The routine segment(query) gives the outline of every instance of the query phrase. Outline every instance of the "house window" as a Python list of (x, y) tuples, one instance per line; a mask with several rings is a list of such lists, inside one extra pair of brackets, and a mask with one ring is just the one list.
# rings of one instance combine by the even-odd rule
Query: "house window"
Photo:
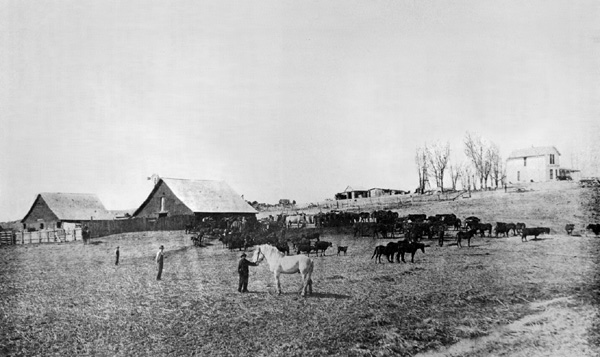
[(44, 223), (40, 223), (40, 229), (43, 230), (44, 228)]
[(552, 169), (550, 169), (550, 180), (554, 180), (553, 179), (554, 170)]
[(555, 164), (555, 158), (554, 154), (552, 154), (548, 155), (550, 156), (550, 164)]
[(523, 164), (524, 162), (524, 166), (527, 166), (527, 158), (526, 157), (523, 158), (524, 160)]
[(56, 224), (56, 228), (59, 229), (61, 228), (61, 223), (63, 222), (57, 222)]

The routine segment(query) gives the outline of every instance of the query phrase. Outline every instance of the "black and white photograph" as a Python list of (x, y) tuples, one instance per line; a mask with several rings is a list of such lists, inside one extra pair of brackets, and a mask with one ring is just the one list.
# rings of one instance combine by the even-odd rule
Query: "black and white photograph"
[(0, 356), (363, 356), (466, 357), (493, 356), (599, 356), (600, 349), (600, 2), (592, 0), (455, 0), (234, 1), (226, 0), (0, 0)]

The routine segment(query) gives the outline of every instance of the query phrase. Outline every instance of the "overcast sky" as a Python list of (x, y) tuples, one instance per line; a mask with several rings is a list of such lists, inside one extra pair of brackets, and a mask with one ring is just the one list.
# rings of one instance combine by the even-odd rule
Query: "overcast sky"
[(23, 218), (39, 192), (96, 193), (108, 209), (138, 208), (153, 186), (146, 178), (156, 172), (162, 177), (224, 180), (248, 200), (273, 203), (284, 197), (304, 203), (330, 198), (348, 185), (414, 190), (418, 183), (414, 159), (416, 148), (430, 142), (450, 142), (455, 162), (465, 161), (462, 143), (467, 130), (499, 145), (504, 160), (512, 150), (532, 146), (557, 146), (563, 166), (583, 168), (586, 174), (597, 174), (589, 150), (600, 138), (600, 2), (594, 1), (235, 1), (46, 1), (0, 0), (0, 221)]

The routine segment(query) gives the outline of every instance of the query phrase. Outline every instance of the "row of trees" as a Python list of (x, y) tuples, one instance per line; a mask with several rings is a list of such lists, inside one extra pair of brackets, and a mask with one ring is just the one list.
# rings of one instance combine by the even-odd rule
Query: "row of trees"
[(503, 184), (506, 176), (502, 158), (498, 146), (494, 143), (484, 141), (480, 136), (467, 132), (464, 139), (464, 153), (467, 158), (467, 162), (450, 162), (451, 151), (449, 142), (441, 143), (428, 144), (416, 149), (415, 161), (419, 177), (418, 191), (422, 193), (427, 189), (428, 183), (431, 187), (430, 179), (434, 180), (436, 187), (444, 191), (445, 174), (449, 173), (452, 190), (456, 190), (459, 179), (463, 189), (477, 189), (476, 178), (479, 182), (479, 188), (489, 188), (488, 184), (497, 187)]

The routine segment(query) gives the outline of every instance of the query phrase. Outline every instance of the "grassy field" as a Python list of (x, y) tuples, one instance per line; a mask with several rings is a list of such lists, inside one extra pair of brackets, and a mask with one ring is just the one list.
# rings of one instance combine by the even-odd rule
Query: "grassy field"
[[(579, 234), (584, 223), (596, 214), (599, 192), (570, 185), (559, 189), (541, 186), (522, 193), (492, 194), (468, 200), (437, 203), (426, 207), (407, 207), (411, 213), (455, 213), (460, 217), (474, 214), (486, 221), (518, 221), (552, 227), (553, 233), (537, 241), (521, 242), (520, 238), (475, 238), (470, 249), (448, 243), (440, 248), (432, 241), (424, 254), (418, 252), (413, 263), (376, 263), (371, 258), (374, 247), (392, 240), (357, 238), (342, 230), (324, 230), (321, 239), (333, 242), (325, 257), (315, 257), (313, 296), (299, 298), (300, 275), (282, 276), (283, 295), (276, 296), (273, 276), (265, 265), (250, 268), (250, 294), (237, 293), (237, 263), (240, 253), (224, 249), (218, 241), (210, 241), (203, 247), (194, 247), (183, 232), (152, 232), (117, 235), (97, 239), (91, 246), (74, 243), (13, 246), (0, 248), (0, 355), (115, 356), (149, 355), (246, 356), (408, 356), (412, 355), (437, 356), (525, 355), (530, 356), (594, 356), (599, 352), (597, 319), (600, 239), (589, 236), (566, 236), (561, 227), (567, 222), (576, 223)], [(166, 245), (164, 280), (157, 283), (154, 256), (160, 244)], [(114, 247), (121, 246), (121, 265), (114, 266)], [(335, 256), (336, 245), (349, 246), (347, 255)]]

